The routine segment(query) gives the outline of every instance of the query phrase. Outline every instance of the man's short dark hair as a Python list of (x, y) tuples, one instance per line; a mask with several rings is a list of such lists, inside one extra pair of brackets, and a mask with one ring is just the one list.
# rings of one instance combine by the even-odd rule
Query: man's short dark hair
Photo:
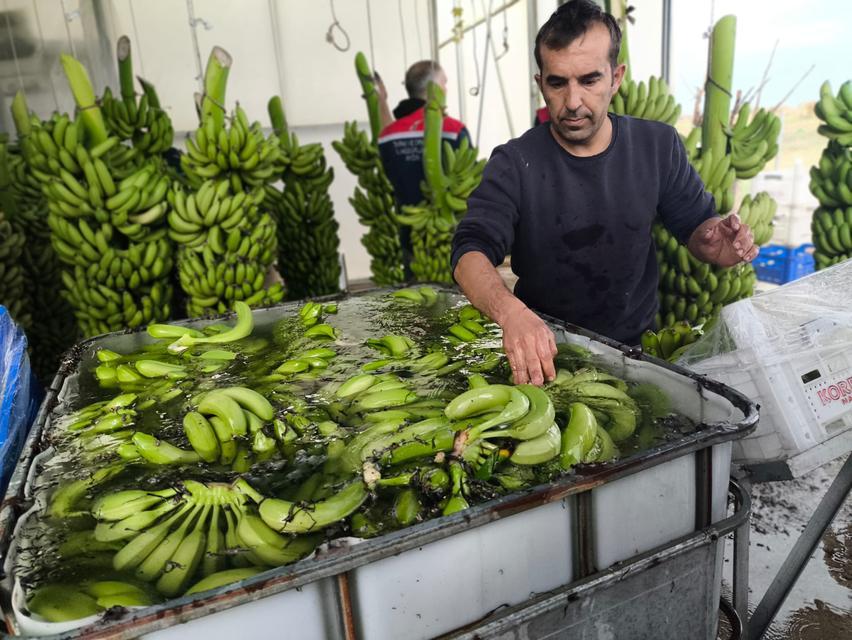
[(437, 62), (429, 60), (423, 60), (417, 62), (410, 66), (405, 75), (405, 87), (409, 97), (414, 98), (426, 99), (427, 89), (429, 82), (433, 80), (436, 73), (443, 69)]
[(567, 46), (587, 32), (589, 28), (595, 24), (600, 24), (606, 27), (609, 32), (611, 41), (609, 55), (611, 67), (616, 69), (621, 42), (621, 31), (614, 17), (604, 11), (591, 0), (570, 0), (557, 9), (540, 29), (536, 37), (534, 55), (540, 71), (542, 67), (540, 48), (544, 46), (552, 50), (558, 50)]

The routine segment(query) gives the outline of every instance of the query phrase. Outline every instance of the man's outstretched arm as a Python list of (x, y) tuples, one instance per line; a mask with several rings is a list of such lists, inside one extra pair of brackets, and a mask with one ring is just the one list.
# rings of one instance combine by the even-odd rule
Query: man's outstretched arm
[(503, 343), (513, 374), (514, 382), (518, 384), (531, 383), (539, 386), (555, 377), (554, 358), (557, 352), (554, 335), (545, 322), (509, 291), (498, 272), (485, 254), (477, 251), (471, 251), (462, 255), (455, 268), (454, 276), (460, 287), (473, 305), (500, 325), (503, 331)]

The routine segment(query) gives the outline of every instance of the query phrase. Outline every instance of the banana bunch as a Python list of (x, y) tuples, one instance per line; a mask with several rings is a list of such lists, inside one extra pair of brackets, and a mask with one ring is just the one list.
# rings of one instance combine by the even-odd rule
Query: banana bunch
[(818, 207), (814, 213), (811, 225), (813, 243), (815, 248), (814, 254), (816, 270), (825, 268), (852, 258), (852, 206), (844, 208), (839, 208)]
[[(86, 136), (84, 127), (76, 121), (71, 121), (67, 114), (54, 115), (53, 120), (34, 124), (31, 133), (22, 143), (24, 157), (33, 176), (40, 181), (44, 195), (50, 200), (51, 194), (46, 191), (49, 184), (60, 184), (67, 189), (72, 189), (65, 182), (67, 174), (76, 179), (83, 176), (87, 183), (86, 191), (90, 185), (93, 192), (87, 193), (88, 207), (82, 205), (87, 214), (94, 208), (103, 208), (103, 202), (108, 189), (111, 196), (110, 181), (114, 187), (116, 179), (124, 179), (133, 173), (143, 158), (137, 149), (120, 144), (118, 137), (112, 136), (90, 147), (85, 144)], [(79, 202), (71, 197), (70, 200), (80, 207)]]
[[(225, 179), (204, 181), (196, 191), (187, 191), (178, 183), (167, 194), (172, 209), (168, 214), (169, 237), (183, 248), (199, 251), (207, 245), (219, 256), (238, 250), (242, 242), (249, 242), (247, 233), (262, 223), (265, 217), (259, 208), (265, 197), (262, 190), (232, 192), (230, 182)], [(252, 260), (263, 254), (268, 265), (271, 259), (270, 245), (261, 243), (253, 250)]]
[(162, 596), (173, 597), (183, 594), (198, 578), (211, 576), (225, 570), (229, 563), (234, 569), (248, 566), (271, 567), (291, 563), (312, 552), (319, 541), (316, 537), (282, 535), (266, 525), (249, 505), (248, 496), (260, 500), (261, 507), (267, 501), (243, 480), (233, 485), (207, 484), (185, 479), (179, 486), (159, 491), (130, 489), (100, 496), (93, 505), (92, 514), (98, 521), (94, 531), (95, 540), (103, 542), (123, 541), (123, 546), (113, 555), (112, 564), (115, 570), (145, 583), (152, 583)]
[(777, 202), (766, 192), (760, 192), (753, 197), (749, 193), (742, 199), (738, 213), (741, 222), (750, 226), (753, 233), (755, 244), (761, 246), (769, 242), (773, 233), (774, 217), (777, 210)]
[(610, 111), (619, 115), (625, 115), (664, 122), (673, 126), (681, 114), (681, 106), (677, 104), (664, 79), (650, 76), (647, 86), (644, 81), (637, 82), (625, 78), (622, 82), (610, 105)]
[(678, 320), (684, 320), (692, 324), (701, 324), (717, 314), (724, 305), (751, 295), (756, 278), (752, 265), (741, 265), (728, 269), (722, 269), (699, 261), (660, 224), (655, 224), (653, 230), (659, 268), (660, 309), (656, 323), (659, 328), (671, 326)]
[(684, 321), (678, 321), (673, 325), (656, 332), (649, 330), (645, 331), (640, 339), (643, 353), (672, 362), (676, 361), (684, 351), (702, 335), (701, 330), (691, 327), (689, 323)]
[(161, 154), (173, 146), (174, 132), (170, 117), (159, 105), (159, 101), (153, 88), (150, 84), (143, 82), (145, 91), (137, 103), (135, 97), (124, 99), (113, 97), (111, 90), (107, 86), (101, 99), (101, 106), (108, 129), (121, 139), (131, 141), (134, 147), (147, 156), (153, 156)]
[(617, 443), (625, 440), (634, 434), (641, 415), (641, 411), (635, 401), (629, 394), (626, 382), (620, 378), (592, 368), (581, 368), (572, 373), (564, 369), (557, 370), (557, 376), (547, 389), (559, 390), (553, 400), (557, 410), (564, 409), (567, 403), (579, 402), (587, 406), (593, 413), (598, 424), (613, 442)]
[(736, 171), (736, 178), (741, 179), (748, 179), (753, 177), (763, 169), (768, 161), (777, 155), (778, 149), (778, 139), (781, 129), (781, 121), (778, 116), (762, 108), (757, 111), (749, 122), (751, 107), (750, 103), (744, 103), (740, 109), (735, 122), (727, 133), (729, 137), (730, 154), (731, 158), (730, 164)]
[(171, 248), (165, 236), (164, 224), (168, 207), (166, 196), (169, 186), (159, 160), (141, 161), (137, 150), (120, 144), (117, 137), (108, 137), (91, 147), (87, 141), (90, 135), (83, 125), (63, 115), (55, 118), (48, 127), (35, 124), (22, 145), (24, 156), (33, 173), (41, 182), (47, 205), (51, 243), (60, 261), (67, 266), (62, 275), (66, 298), (73, 308), (81, 330), (88, 336), (169, 317)]
[(358, 178), (358, 186), (349, 200), (362, 224), (368, 227), (367, 233), (363, 235), (361, 241), (371, 257), (372, 280), (378, 285), (388, 285), (400, 283), (404, 280), (399, 232), (399, 224), (396, 220), (396, 206), (391, 185), (385, 174), (376, 145), (371, 142), (366, 132), (358, 129), (355, 121), (344, 124), (344, 136), (342, 140), (332, 142), (332, 146), (340, 156), (348, 170)]
[[(15, 212), (11, 220), (14, 228), (26, 238), (21, 254), (20, 263), (24, 273), (24, 289), (28, 294), (31, 309), (36, 311), (27, 330), (31, 362), (37, 377), (43, 381), (50, 380), (57, 369), (60, 355), (76, 341), (76, 329), (72, 309), (61, 294), (60, 263), (50, 243), (50, 230), (47, 224), (47, 208), (40, 182), (28, 171), (21, 146), (8, 146), (7, 162), (10, 193), (5, 187), (7, 202), (12, 201)], [(18, 135), (21, 140), (27, 135), (30, 117), (26, 114)]]
[(265, 306), (279, 302), (284, 298), (284, 289), (277, 283), (268, 288), (264, 287), (267, 271), (274, 258), (275, 242), (275, 223), (268, 214), (262, 214), (257, 226), (249, 232), (229, 235), (236, 238), (232, 244), (238, 244), (233, 251), (226, 250), (224, 254), (217, 254), (208, 243), (201, 251), (185, 249), (180, 252), (178, 260), (178, 273), (183, 291), (188, 294), (187, 311), (191, 317), (226, 312), (237, 301), (243, 301), (252, 306)]
[(7, 308), (13, 319), (25, 329), (30, 326), (31, 320), (28, 295), (24, 288), (25, 276), (21, 263), (21, 254), (27, 238), (15, 229), (0, 209), (0, 303)]
[(262, 190), (232, 192), (230, 181), (225, 179), (204, 181), (196, 192), (187, 192), (176, 183), (168, 196), (172, 209), (168, 216), (169, 237), (180, 245), (178, 257), (178, 273), (182, 289), (188, 295), (187, 310), (190, 316), (226, 312), (235, 300), (245, 300), (254, 306), (279, 302), (284, 296), (279, 284), (265, 290), (266, 275), (275, 257), (276, 243), (276, 232), (274, 220), (257, 206), (263, 201), (264, 194)]
[(283, 191), (267, 186), (267, 197), (276, 218), (278, 233), (278, 269), (284, 279), (290, 299), (298, 299), (335, 293), (339, 290), (340, 271), (338, 225), (334, 217), (333, 205), (328, 190), (333, 178), (333, 170), (327, 168), (322, 145), (317, 143), (301, 145), (295, 133), (288, 132), (279, 98), (270, 100), (269, 112), (282, 150), (282, 169)]
[(33, 590), (27, 602), (27, 609), (48, 622), (66, 622), (102, 613), (114, 607), (144, 607), (159, 603), (162, 599), (142, 586), (129, 582), (114, 580), (95, 580), (78, 584), (60, 583), (50, 583), (44, 584)]
[(174, 132), (170, 118), (160, 106), (159, 97), (151, 84), (139, 78), (144, 93), (137, 103), (131, 55), (131, 44), (128, 36), (121, 36), (117, 42), (116, 53), (120, 86), (120, 97), (114, 97), (110, 88), (106, 88), (100, 102), (100, 106), (106, 126), (110, 133), (118, 137), (123, 141), (128, 141), (145, 156), (156, 156), (171, 148), (174, 136)]
[(114, 227), (106, 223), (94, 228), (82, 217), (74, 221), (50, 215), (48, 221), (52, 234), (52, 244), (58, 256), (69, 268), (62, 271), (61, 278), (64, 285), (63, 295), (71, 305), (81, 330), (86, 335), (105, 333), (127, 327), (135, 327), (170, 317), (172, 288), (169, 280), (173, 263), (171, 246), (163, 234), (153, 235), (144, 243), (131, 243), (125, 249), (119, 248), (121, 240), (114, 242)]
[(262, 188), (276, 179), (276, 165), (281, 159), (281, 151), (276, 139), (264, 137), (259, 121), (250, 124), (244, 109), (237, 105), (229, 127), (225, 126), (223, 118), (207, 117), (186, 141), (186, 153), (181, 156), (181, 165), (191, 186), (198, 189), (205, 181), (218, 178), (228, 180), (234, 193)]
[(839, 142), (831, 140), (822, 153), (817, 166), (811, 167), (809, 188), (823, 207), (842, 207), (852, 205), (852, 149), (842, 146)]
[(825, 81), (820, 88), (820, 98), (815, 104), (814, 111), (818, 118), (825, 123), (818, 127), (818, 133), (836, 142), (843, 147), (852, 146), (852, 81), (847, 81), (842, 84), (837, 96), (834, 95), (829, 82)]
[(254, 390), (243, 387), (228, 387), (211, 391), (194, 400), (196, 409), (184, 415), (183, 424), (185, 433), (194, 452), (205, 462), (232, 465), (235, 471), (248, 470), (253, 454), (259, 462), (267, 459), (277, 452), (277, 441), (271, 433), (274, 410), (266, 398)]

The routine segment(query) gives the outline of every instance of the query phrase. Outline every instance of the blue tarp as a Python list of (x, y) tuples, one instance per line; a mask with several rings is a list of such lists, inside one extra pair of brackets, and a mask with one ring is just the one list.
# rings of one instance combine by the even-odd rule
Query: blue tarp
[(40, 394), (38, 385), (32, 373), (27, 352), (27, 341), (24, 333), (12, 320), (6, 308), (0, 305), (0, 494), (5, 493), (5, 489), (18, 458), (37, 409)]

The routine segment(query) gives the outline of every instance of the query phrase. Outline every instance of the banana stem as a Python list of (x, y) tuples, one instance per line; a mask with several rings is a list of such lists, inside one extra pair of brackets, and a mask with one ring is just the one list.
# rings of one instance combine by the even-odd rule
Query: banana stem
[(224, 124), (226, 85), (233, 58), (222, 47), (215, 46), (211, 52), (207, 65), (204, 78), (204, 94), (201, 107), (201, 123), (204, 124), (208, 118), (213, 118), (217, 130), (222, 128)]
[(120, 91), (123, 101), (127, 103), (135, 101), (135, 94), (130, 40), (125, 34), (119, 38), (117, 45), (117, 57), (119, 73)]
[(273, 130), (281, 139), (288, 135), (288, 128), (281, 98), (278, 95), (271, 97), (268, 103), (268, 111)]
[(94, 147), (107, 139), (108, 135), (101, 110), (97, 104), (94, 91), (87, 72), (81, 63), (71, 56), (66, 54), (61, 54), (61, 61), (78, 109), (80, 113), (80, 119), (89, 136), (89, 147)]
[(30, 134), (31, 128), (30, 115), (24, 92), (19, 90), (12, 101), (11, 110), (15, 126), (19, 139)]
[(355, 63), (356, 71), (362, 88), (363, 94), (367, 107), (372, 139), (372, 143), (376, 144), (378, 138), (381, 131), (381, 121), (379, 109), (378, 93), (376, 89), (372, 71), (370, 68), (366, 58), (362, 52), (358, 52), (355, 57)]
[(702, 154), (712, 148), (713, 159), (720, 159), (726, 154), (727, 139), (724, 130), (729, 121), (734, 59), (736, 24), (735, 16), (729, 15), (721, 18), (714, 27), (709, 40), (708, 73), (705, 83), (705, 99), (702, 132)]
[(424, 143), (423, 164), (425, 177), (436, 203), (440, 206), (443, 202), (443, 197), (447, 181), (442, 165), (442, 137), (443, 115), (445, 100), (444, 92), (437, 84), (429, 82), (424, 127)]

